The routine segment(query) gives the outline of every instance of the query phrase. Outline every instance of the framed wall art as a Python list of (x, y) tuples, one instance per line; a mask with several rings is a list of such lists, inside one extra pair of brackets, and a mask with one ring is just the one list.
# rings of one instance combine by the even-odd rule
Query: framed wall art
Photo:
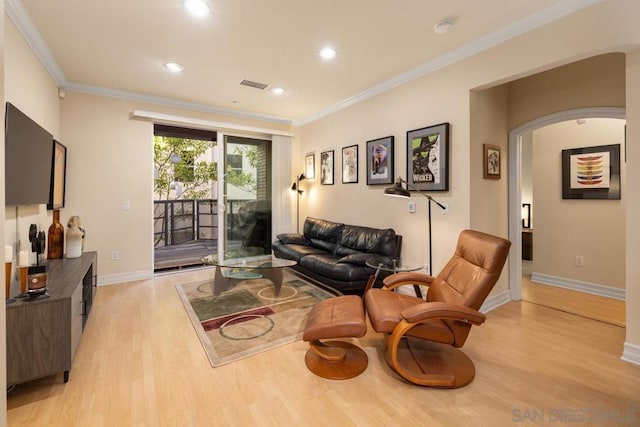
[(49, 203), (47, 205), (47, 209), (59, 209), (63, 208), (65, 203), (66, 171), (66, 154), (67, 150), (65, 146), (54, 139), (53, 144), (53, 150), (51, 174), (51, 179)]
[(321, 159), (321, 185), (334, 185), (334, 150), (329, 151), (323, 152), (322, 151), (320, 161)]
[(617, 200), (621, 199), (620, 182), (620, 144), (608, 145), (562, 150), (562, 199), (608, 199)]
[(449, 183), (449, 122), (407, 132), (407, 181), (410, 187), (424, 191), (448, 191)]
[(311, 154), (307, 154), (305, 157), (305, 166), (304, 173), (307, 179), (314, 179), (315, 177), (315, 155), (316, 154), (312, 153)]
[(483, 144), (483, 179), (501, 179), (501, 147), (496, 145)]
[(358, 183), (358, 145), (354, 145), (342, 148), (342, 183)]
[(389, 136), (377, 139), (366, 142), (366, 146), (367, 160), (366, 164), (367, 170), (367, 185), (388, 184), (393, 184), (394, 180), (394, 136)]

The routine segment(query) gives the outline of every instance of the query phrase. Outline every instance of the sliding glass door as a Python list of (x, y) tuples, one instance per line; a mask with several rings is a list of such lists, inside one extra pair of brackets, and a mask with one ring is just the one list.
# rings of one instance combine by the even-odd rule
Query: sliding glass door
[(224, 203), (224, 214), (220, 217), (219, 229), (225, 236), (219, 236), (221, 243), (218, 248), (224, 259), (245, 258), (271, 254), (272, 204), (271, 141), (236, 136), (224, 135), (222, 148), (224, 161), (219, 170), (222, 197), (218, 201)]

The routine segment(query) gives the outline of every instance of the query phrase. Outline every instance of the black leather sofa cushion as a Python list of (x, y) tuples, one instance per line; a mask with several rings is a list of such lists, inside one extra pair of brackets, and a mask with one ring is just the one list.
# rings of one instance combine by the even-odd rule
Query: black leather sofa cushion
[(301, 258), (299, 262), (301, 266), (318, 274), (333, 279), (349, 282), (362, 281), (366, 282), (373, 272), (373, 270), (363, 265), (359, 265), (346, 263), (338, 263), (339, 258), (332, 255), (326, 255), (318, 254), (316, 255), (308, 255)]
[(340, 246), (345, 247), (362, 252), (371, 253), (376, 253), (392, 257), (397, 253), (396, 234), (392, 229), (376, 229), (367, 227), (346, 225), (343, 230), (342, 237), (340, 241)]

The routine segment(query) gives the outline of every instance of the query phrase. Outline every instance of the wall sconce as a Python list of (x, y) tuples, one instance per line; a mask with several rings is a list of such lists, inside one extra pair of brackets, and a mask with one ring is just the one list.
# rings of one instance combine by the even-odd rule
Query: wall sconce
[(526, 228), (527, 229), (531, 228), (531, 204), (529, 203), (523, 203), (522, 206), (522, 228)]

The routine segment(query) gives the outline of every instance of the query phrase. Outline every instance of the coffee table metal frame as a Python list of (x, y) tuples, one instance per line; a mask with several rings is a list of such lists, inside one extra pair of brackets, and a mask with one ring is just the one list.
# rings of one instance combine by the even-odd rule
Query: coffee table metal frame
[(291, 260), (278, 258), (271, 256), (265, 257), (222, 260), (210, 259), (202, 260), (206, 264), (215, 266), (214, 280), (212, 286), (213, 295), (217, 295), (231, 288), (241, 281), (252, 279), (264, 278), (270, 280), (274, 286), (274, 295), (278, 298), (282, 286), (283, 274), (283, 268), (295, 266), (298, 262)]

